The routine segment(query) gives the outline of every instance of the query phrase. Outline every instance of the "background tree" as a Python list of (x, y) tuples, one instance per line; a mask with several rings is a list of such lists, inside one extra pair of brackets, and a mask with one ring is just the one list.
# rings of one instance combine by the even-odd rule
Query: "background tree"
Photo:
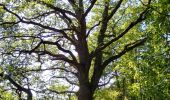
[[(160, 3), (159, 2), (150, 0), (146, 1), (126, 0), (67, 0), (60, 1), (54, 0), (24, 0), (20, 1), (10, 0), (0, 3), (1, 10), (1, 20), (0, 18), (1, 32), (0, 38), (1, 46), (1, 65), (2, 73), (0, 74), (3, 79), (8, 81), (7, 83), (3, 82), (3, 85), (7, 85), (5, 88), (9, 86), (12, 91), (18, 99), (27, 98), (28, 100), (37, 99), (74, 99), (74, 95), (80, 100), (92, 100), (96, 90), (101, 89), (105, 86), (110, 85), (113, 83), (117, 83), (118, 87), (116, 88), (121, 90), (122, 94), (119, 95), (119, 91), (114, 95), (121, 99), (126, 97), (127, 88), (125, 88), (128, 79), (132, 77), (123, 78), (123, 80), (119, 79), (119, 74), (122, 70), (118, 68), (114, 71), (112, 70), (118, 62), (124, 60), (118, 59), (129, 51), (145, 43), (152, 31), (148, 33), (144, 32), (150, 23), (156, 20), (149, 20), (153, 11), (155, 10), (155, 5)], [(125, 58), (131, 60), (131, 58)], [(34, 93), (37, 96), (33, 96)], [(162, 13), (158, 10), (157, 12)]]
[[(111, 70), (114, 72), (116, 71), (120, 74), (114, 78), (116, 78), (115, 82), (113, 82), (111, 86), (102, 89), (98, 91), (96, 95), (95, 94), (96, 99), (105, 98), (112, 100), (114, 96), (113, 100), (118, 99), (128, 99), (132, 100), (147, 99), (163, 99), (168, 100), (170, 92), (169, 91), (169, 74), (168, 74), (170, 69), (169, 64), (169, 31), (170, 18), (168, 14), (169, 9), (169, 1), (164, 0), (166, 1), (161, 1), (157, 2), (152, 7), (151, 5), (151, 9), (154, 9), (151, 14), (149, 18), (144, 21), (143, 20), (144, 26), (142, 27), (140, 26), (137, 28), (132, 29), (131, 31), (134, 32), (138, 31), (138, 35), (139, 34), (141, 34), (138, 30), (138, 29), (142, 29), (142, 33), (146, 33), (148, 39), (143, 46), (137, 48), (129, 52), (118, 60), (115, 65)], [(128, 39), (132, 40), (131, 36), (128, 36)], [(102, 94), (102, 96), (99, 95)], [(114, 94), (116, 95), (111, 95)]]

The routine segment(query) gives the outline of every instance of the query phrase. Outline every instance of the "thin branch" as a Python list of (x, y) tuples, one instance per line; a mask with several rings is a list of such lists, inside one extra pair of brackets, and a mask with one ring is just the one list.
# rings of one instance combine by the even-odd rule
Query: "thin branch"
[(32, 94), (30, 90), (31, 89), (27, 89), (23, 87), (16, 82), (8, 75), (6, 75), (2, 73), (0, 73), (0, 76), (4, 78), (5, 79), (9, 80), (10, 83), (14, 85), (17, 89), (17, 90), (21, 91), (25, 91), (23, 92), (27, 93), (28, 97), (27, 95), (28, 100), (32, 100)]
[(36, 46), (32, 49), (30, 50), (29, 54), (30, 54), (40, 47), (42, 43), (42, 39), (41, 42), (38, 43), (37, 46)]
[(23, 23), (35, 25), (45, 29), (51, 30), (55, 32), (61, 33), (64, 37), (70, 41), (71, 41), (71, 43), (75, 44), (75, 41), (68, 36), (65, 32), (66, 31), (71, 29), (58, 29), (48, 26), (46, 26), (42, 24), (32, 21), (26, 21), (22, 19), (19, 15), (11, 11), (4, 6), (6, 5), (0, 4), (0, 6), (3, 6), (3, 9), (17, 17), (19, 20), (19, 21)]
[(111, 79), (112, 79), (116, 76), (115, 75), (111, 75), (113, 76), (109, 77), (108, 81), (105, 83), (98, 85), (98, 87), (106, 86), (106, 85), (110, 83)]
[[(40, 37), (32, 36), (10, 36), (8, 37), (4, 37), (0, 38), (0, 41), (2, 39), (15, 37), (16, 38), (25, 37), (38, 38), (40, 39), (40, 41), (33, 49), (29, 50), (21, 50), (20, 53), (22, 52), (26, 52), (30, 54), (36, 51), (36, 49), (38, 49), (41, 45), (42, 44), (48, 44), (57, 46), (58, 49), (69, 54), (70, 54), (70, 55), (75, 63), (77, 63), (77, 60), (74, 54), (69, 50), (67, 50), (62, 47), (61, 46), (58, 42), (60, 41), (55, 42), (47, 41), (42, 40)], [(48, 52), (48, 54), (52, 54), (50, 53)]]
[(71, 94), (69, 93), (75, 94), (78, 92), (74, 91), (58, 91), (51, 89), (47, 89), (48, 91), (53, 92), (57, 94), (69, 94), (67, 93)]
[(113, 56), (104, 61), (102, 67), (104, 68), (110, 63), (116, 59), (119, 58), (126, 53), (131, 50), (135, 48), (136, 47), (141, 46), (139, 45), (143, 45), (147, 38), (143, 38), (145, 39), (142, 39), (132, 43), (126, 45), (123, 50), (116, 55)]
[(110, 45), (114, 42), (118, 40), (122, 37), (127, 33), (128, 33), (130, 29), (131, 29), (137, 24), (144, 20), (146, 18), (146, 14), (147, 14), (149, 8), (147, 8), (139, 15), (138, 19), (133, 22), (131, 22), (127, 28), (121, 33), (116, 37), (111, 40), (99, 48), (98, 48), (93, 52), (91, 54), (92, 57), (96, 56), (98, 53), (99, 52), (104, 49)]
[(63, 14), (68, 14), (74, 17), (76, 17), (76, 15), (70, 11), (68, 11), (64, 9), (57, 7), (51, 4), (45, 2), (41, 0), (42, 1), (37, 0), (36, 1), (41, 3), (41, 4), (45, 5), (50, 8), (54, 10)]
[(68, 59), (65, 55), (61, 54), (55, 54), (46, 50), (42, 51), (39, 51), (35, 50), (37, 51), (29, 50), (16, 50), (14, 51), (19, 51), (21, 53), (29, 53), (27, 54), (35, 53), (41, 55), (45, 55), (46, 54), (54, 58), (50, 59), (53, 60), (61, 60), (67, 62), (72, 65), (76, 66), (77, 68), (78, 64), (78, 63), (73, 60)]
[[(149, 7), (158, 13), (158, 14), (163, 15), (169, 17), (170, 17), (170, 14), (162, 13), (156, 9), (152, 6)], [(152, 0), (148, 0), (148, 3), (147, 1), (148, 4), (146, 4), (141, 0), (139, 1), (143, 4), (141, 5), (148, 6), (149, 3), (150, 5), (151, 1)], [(167, 11), (167, 13), (168, 13), (168, 12)]]
[(22, 19), (19, 15), (13, 12), (8, 9), (7, 8), (4, 4), (0, 3), (0, 6), (2, 6), (4, 10), (5, 10), (10, 13), (14, 15), (21, 21)]
[(101, 21), (99, 21), (99, 22), (89, 29), (87, 33), (86, 37), (88, 37), (92, 30), (96, 27), (100, 25)]
[(91, 4), (90, 5), (85, 12), (84, 16), (87, 16), (89, 12), (90, 12), (97, 0), (91, 0)]
[(24, 19), (28, 20), (37, 19), (37, 18), (49, 15), (55, 13), (55, 11), (48, 11), (50, 12), (46, 12), (38, 15), (34, 17), (29, 18), (25, 18), (24, 16)]
[(70, 80), (66, 77), (62, 76), (55, 76), (51, 78), (59, 78), (64, 79), (69, 83), (72, 85), (74, 85), (78, 86), (78, 84)]
[(18, 22), (4, 22), (0, 23), (0, 25), (3, 25), (8, 24), (6, 25), (10, 24), (14, 25), (19, 23), (21, 21), (16, 21)]
[(69, 21), (69, 23), (72, 23), (72, 20), (65, 14), (73, 15), (71, 16), (76, 17), (76, 15), (70, 11), (65, 10), (58, 7), (55, 7), (54, 5), (47, 3), (43, 1), (40, 2), (50, 8), (54, 9), (55, 11), (60, 12), (63, 16), (63, 17)]
[(34, 36), (28, 36), (24, 35), (26, 36), (22, 35), (24, 36), (13, 36), (1, 37), (0, 40), (10, 38), (35, 38), (42, 39), (40, 37)]
[(108, 20), (110, 20), (116, 12), (118, 9), (119, 7), (120, 9), (120, 6), (123, 0), (119, 0), (119, 1), (113, 10), (112, 10), (110, 15), (108, 16)]
[(77, 73), (71, 71), (65, 68), (60, 68), (62, 67), (58, 68), (60, 67), (51, 67), (53, 68), (40, 69), (33, 69), (27, 70), (28, 72), (31, 71), (36, 71), (34, 72), (38, 71), (42, 71), (53, 70), (61, 70), (66, 72), (69, 73), (73, 74), (73, 75), (77, 76)]
[(148, 0), (147, 4), (145, 4), (142, 0), (138, 0), (142, 3), (142, 5), (146, 6), (150, 5), (152, 0)]
[[(74, 54), (69, 50), (64, 49), (58, 42), (60, 41), (53, 42), (49, 41), (45, 41), (41, 39), (41, 41), (33, 50), (33, 52), (36, 48), (37, 50), (37, 46), (38, 48), (41, 44), (45, 44), (56, 45), (58, 49), (66, 53), (70, 54), (70, 55), (75, 62), (77, 62), (77, 60)], [(32, 50), (31, 49), (31, 51), (32, 51)]]

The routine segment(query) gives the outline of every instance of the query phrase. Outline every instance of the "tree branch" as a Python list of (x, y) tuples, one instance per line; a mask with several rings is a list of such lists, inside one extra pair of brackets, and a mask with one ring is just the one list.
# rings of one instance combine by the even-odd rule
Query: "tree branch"
[(48, 26), (46, 26), (42, 24), (32, 21), (26, 21), (22, 19), (19, 15), (11, 11), (5, 7), (6, 6), (0, 3), (0, 7), (1, 5), (3, 8), (3, 9), (17, 17), (17, 18), (20, 20), (18, 21), (23, 23), (35, 25), (45, 29), (51, 30), (55, 32), (61, 33), (64, 37), (70, 41), (71, 41), (71, 44), (72, 42), (75, 46), (75, 41), (68, 36), (65, 32), (66, 31), (71, 29), (58, 29)]
[(54, 5), (46, 3), (46, 2), (41, 1), (42, 3), (43, 4), (50, 8), (55, 10), (56, 11), (60, 13), (64, 16), (65, 19), (69, 21), (69, 23), (72, 23), (71, 17), (70, 19), (66, 14), (73, 15), (71, 16), (76, 17), (76, 15), (70, 11), (65, 10), (58, 7), (55, 7)]
[(87, 16), (89, 12), (90, 12), (97, 0), (91, 0), (91, 4), (90, 5), (85, 12), (84, 16)]
[(106, 85), (110, 83), (111, 79), (112, 79), (116, 76), (115, 75), (111, 75), (113, 76), (109, 77), (108, 81), (102, 84), (99, 84), (98, 87), (106, 86)]
[[(31, 50), (33, 51), (29, 50), (16, 50), (14, 51), (19, 51), (21, 53), (27, 53), (32, 54), (30, 53), (35, 53), (39, 55), (45, 55), (46, 54), (54, 58), (50, 59), (53, 60), (61, 60), (66, 62), (72, 65), (74, 65), (74, 68), (75, 66), (78, 67), (79, 64), (73, 60), (68, 59), (65, 55), (61, 54), (55, 54), (50, 52), (46, 50), (42, 51), (36, 51), (38, 50), (35, 51)], [(78, 68), (76, 68), (76, 69), (77, 69)]]
[(58, 49), (69, 54), (70, 54), (70, 55), (75, 62), (77, 62), (77, 60), (75, 56), (70, 50), (67, 50), (63, 48), (62, 47), (58, 42), (60, 41), (57, 41), (56, 44)]
[(132, 43), (126, 45), (123, 50), (116, 55), (111, 57), (104, 61), (102, 67), (104, 68), (110, 63), (114, 60), (121, 57), (123, 55), (127, 52), (133, 49), (138, 46), (145, 44), (144, 43), (147, 39), (148, 38), (143, 38), (145, 39), (142, 39)]
[(118, 40), (122, 37), (127, 33), (128, 33), (128, 31), (134, 27), (134, 26), (142, 21), (146, 18), (146, 14), (147, 14), (149, 8), (147, 8), (139, 15), (138, 19), (133, 22), (131, 22), (127, 28), (121, 33), (116, 37), (111, 40), (102, 46), (98, 48), (93, 52), (91, 54), (92, 57), (96, 56), (98, 53), (99, 52), (101, 51), (110, 45), (114, 42)]
[(75, 3), (75, 0), (68, 0), (68, 1), (72, 6), (75, 5), (76, 1)]
[(113, 10), (112, 10), (110, 15), (108, 16), (108, 20), (110, 20), (116, 12), (118, 9), (119, 7), (120, 9), (120, 6), (123, 0), (119, 0), (119, 1)]
[(74, 91), (58, 91), (51, 89), (47, 89), (48, 91), (53, 92), (57, 94), (69, 94), (67, 93), (71, 94), (69, 93), (75, 94), (78, 92)]
[(89, 29), (87, 33), (86, 37), (88, 37), (91, 31), (96, 27), (100, 25), (101, 21), (99, 21), (99, 22)]
[(64, 9), (62, 9), (51, 4), (45, 2), (41, 0), (42, 1), (37, 0), (36, 1), (41, 3), (41, 4), (45, 5), (50, 8), (54, 10), (63, 14), (63, 15), (68, 14), (74, 17), (76, 17), (76, 15), (70, 11), (68, 11)]
[(28, 20), (37, 19), (37, 18), (49, 15), (55, 13), (55, 11), (48, 11), (50, 12), (46, 12), (38, 15), (31, 18), (25, 18), (24, 16), (24, 19)]
[(76, 73), (65, 68), (57, 67), (53, 67), (49, 68), (43, 69), (38, 68), (40, 69), (36, 69), (26, 70), (29, 71), (36, 71), (34, 72), (38, 71), (42, 71), (53, 70), (60, 70), (64, 71), (68, 73), (70, 73), (76, 76), (77, 76), (77, 73)]
[(18, 22), (4, 22), (0, 23), (0, 25), (10, 24), (14, 25), (19, 23), (21, 21), (16, 21)]
[(73, 61), (77, 62), (77, 60), (74, 54), (69, 50), (64, 49), (58, 42), (60, 41), (53, 42), (49, 41), (46, 41), (42, 40), (42, 44), (47, 44), (56, 45), (58, 49), (66, 53), (67, 53), (72, 57)]
[(15, 86), (19, 91), (25, 91), (23, 92), (27, 93), (28, 97), (27, 95), (27, 100), (32, 100), (32, 94), (30, 90), (31, 89), (27, 89), (23, 87), (16, 82), (8, 75), (6, 75), (2, 73), (0, 73), (0, 76), (3, 77), (5, 77), (3, 78), (9, 80), (9, 82)]
[(51, 78), (59, 78), (64, 79), (69, 83), (72, 85), (80, 86), (78, 84), (70, 80), (66, 77), (62, 76), (55, 76)]

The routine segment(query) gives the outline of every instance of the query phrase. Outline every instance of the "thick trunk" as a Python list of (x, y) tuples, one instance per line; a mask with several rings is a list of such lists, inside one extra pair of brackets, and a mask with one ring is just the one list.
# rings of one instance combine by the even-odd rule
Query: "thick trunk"
[(81, 85), (79, 91), (78, 96), (78, 100), (93, 100), (93, 95), (94, 93), (90, 87), (91, 86), (85, 85)]
[[(83, 70), (81, 70), (81, 73), (79, 75), (79, 82), (80, 86), (79, 84), (79, 90), (77, 96), (78, 96), (78, 100), (93, 100), (93, 97), (94, 91), (93, 87), (89, 81), (88, 74), (88, 72)], [(83, 68), (82, 66), (81, 68)]]
[(32, 100), (33, 98), (32, 99), (32, 94), (30, 90), (28, 90), (27, 95), (27, 100)]

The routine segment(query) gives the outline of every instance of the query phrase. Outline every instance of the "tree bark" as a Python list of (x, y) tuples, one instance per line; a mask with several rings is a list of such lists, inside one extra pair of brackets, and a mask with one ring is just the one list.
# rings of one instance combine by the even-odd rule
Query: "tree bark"
[(93, 94), (91, 87), (87, 84), (83, 84), (85, 85), (80, 85), (80, 87), (78, 95), (78, 100), (93, 100), (93, 96), (94, 92)]

